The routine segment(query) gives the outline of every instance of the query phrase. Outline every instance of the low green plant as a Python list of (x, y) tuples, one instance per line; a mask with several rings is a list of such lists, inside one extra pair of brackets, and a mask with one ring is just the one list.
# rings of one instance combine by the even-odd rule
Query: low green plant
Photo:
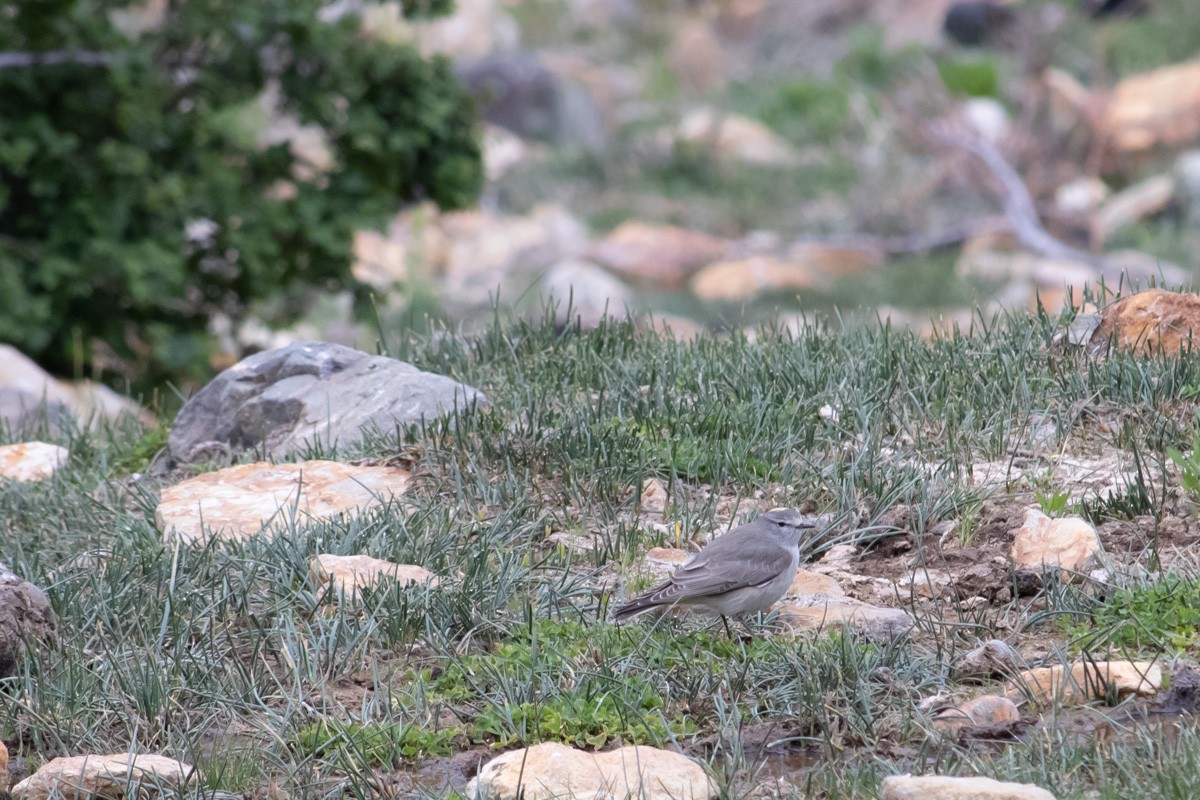
[(434, 755), (450, 755), (451, 744), (457, 732), (447, 728), (431, 730), (412, 724), (373, 721), (363, 722), (327, 721), (312, 723), (297, 732), (292, 743), (301, 753), (312, 756), (327, 757), (339, 752), (354, 762), (380, 766), (395, 766), (402, 762)]
[(1048, 516), (1053, 517), (1063, 513), (1067, 509), (1069, 502), (1069, 493), (1062, 491), (1053, 490), (1055, 491), (1039, 492), (1036, 495), (1037, 502), (1042, 511)]
[(1189, 650), (1200, 644), (1200, 580), (1169, 576), (1151, 585), (1120, 589), (1095, 609), (1090, 624), (1070, 624), (1066, 626), (1068, 635), (1076, 642), (1086, 642), (1092, 650), (1099, 646), (1132, 650), (1153, 649)]
[(1200, 424), (1192, 429), (1192, 449), (1186, 456), (1176, 448), (1166, 448), (1167, 455), (1180, 470), (1180, 482), (1181, 486), (1193, 502), (1200, 502)]

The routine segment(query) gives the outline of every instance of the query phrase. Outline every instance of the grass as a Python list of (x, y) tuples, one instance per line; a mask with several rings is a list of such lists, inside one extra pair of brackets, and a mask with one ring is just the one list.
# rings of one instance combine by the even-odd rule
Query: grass
[[(681, 344), (611, 321), (591, 331), (500, 320), (477, 337), (395, 335), (385, 344), (392, 355), (477, 385), (492, 403), (336, 453), (343, 459), (411, 456), (421, 477), (406, 501), (347, 518), (292, 527), (273, 539), (177, 548), (166, 545), (152, 523), (157, 479), (130, 480), (161, 447), (161, 431), (123, 427), (38, 434), (68, 444), (74, 456), (60, 474), (41, 484), (0, 484), (1, 560), (48, 591), (59, 619), (60, 643), (2, 681), (0, 735), (33, 766), (62, 753), (160, 751), (196, 764), (208, 787), (251, 792), (276, 781), (295, 797), (369, 796), (447, 753), (553, 740), (591, 749), (635, 742), (683, 748), (708, 762), (729, 798), (751, 791), (761, 763), (750, 734), (765, 729), (778, 749), (811, 752), (818, 764), (788, 777), (800, 797), (871, 797), (881, 776), (899, 771), (979, 772), (1040, 782), (1062, 799), (1136, 791), (1183, 798), (1200, 773), (1190, 730), (1166, 739), (1139, 728), (1112, 742), (1061, 740), (1053, 725), (989, 753), (933, 736), (923, 698), (964, 689), (951, 678), (954, 661), (982, 638), (1048, 636), (1065, 653), (1064, 616), (1094, 615), (1098, 631), (1133, 613), (1152, 639), (1122, 629), (1090, 650), (1192, 642), (1181, 614), (1193, 604), (1194, 583), (1103, 598), (1080, 587), (1056, 585), (984, 608), (946, 599), (902, 599), (919, 624), (911, 638), (875, 643), (851, 633), (811, 639), (769, 636), (773, 620), (751, 621), (754, 638), (730, 640), (703, 619), (664, 619), (615, 628), (605, 620), (647, 547), (693, 545), (732, 517), (775, 505), (804, 505), (832, 516), (842, 540), (868, 547), (883, 513), (903, 503), (920, 532), (951, 522), (946, 547), (987, 544), (986, 504), (1011, 488), (973, 482), (973, 465), (1029, 450), (1035, 416), (1079, 447), (1142, 448), (1140, 458), (1167, 465), (1166, 447), (1189, 449), (1192, 421), (1182, 410), (1200, 380), (1200, 362), (1190, 358), (1114, 356), (1103, 361), (1050, 346), (1060, 322), (1043, 316), (977, 316), (969, 330), (928, 341), (892, 327), (817, 320), (797, 333), (769, 327)], [(308, 577), (308, 561), (316, 552), (358, 553), (423, 565), (443, 577), (442, 585), (367, 592), (361, 605), (328, 605)], [(636, 511), (637, 489), (650, 476), (671, 487), (671, 512), (658, 529)], [(593, 542), (581, 550), (546, 543), (552, 532), (569, 531)], [(1155, 504), (1175, 501), (1152, 482)]]

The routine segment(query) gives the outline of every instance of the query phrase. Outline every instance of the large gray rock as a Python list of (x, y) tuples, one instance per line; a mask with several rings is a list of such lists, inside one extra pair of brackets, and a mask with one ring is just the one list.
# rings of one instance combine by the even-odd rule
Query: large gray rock
[(38, 642), (47, 643), (53, 640), (56, 627), (55, 616), (48, 599), (40, 588), (16, 575), (0, 563), (0, 678), (15, 673), (27, 653), (27, 646)]
[(230, 451), (261, 447), (277, 455), (311, 446), (346, 446), (357, 443), (369, 431), (391, 432), (398, 426), (436, 417), (456, 407), (488, 402), (480, 391), (443, 376), (424, 372), (407, 363), (324, 342), (299, 342), (250, 356), (221, 373), (183, 405), (167, 442), (173, 458), (189, 463)]

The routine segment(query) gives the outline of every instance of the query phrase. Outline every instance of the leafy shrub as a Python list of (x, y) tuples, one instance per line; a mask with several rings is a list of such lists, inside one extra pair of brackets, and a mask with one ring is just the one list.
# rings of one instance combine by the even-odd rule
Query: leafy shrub
[[(130, 378), (158, 379), (201, 370), (207, 355), (206, 323), (217, 313), (238, 317), (253, 300), (312, 285), (337, 286), (348, 284), (351, 236), (356, 226), (381, 222), (404, 201), (427, 197), (445, 206), (463, 206), (475, 196), (482, 174), (469, 99), (443, 58), (425, 59), (414, 49), (364, 38), (353, 14), (331, 22), (318, 20), (321, 0), (168, 0), (163, 21), (134, 38), (119, 31), (106, 11), (128, 3), (51, 0), (10, 5), (0, 17), (0, 51), (31, 54), (36, 62), (0, 70), (0, 337), (56, 369), (108, 366)], [(334, 163), (326, 172), (301, 160), (286, 143), (260, 147), (246, 118), (266, 88), (275, 87), (281, 110), (325, 131)], [(447, 0), (407, 0), (406, 12), (445, 12)]]
[(1186, 650), (1195, 646), (1200, 636), (1200, 581), (1170, 576), (1161, 582), (1119, 590), (1096, 609), (1090, 627), (1076, 626), (1068, 631), (1076, 638), (1084, 638), (1112, 647), (1137, 650), (1141, 648)]
[(355, 722), (323, 721), (309, 725), (298, 732), (292, 740), (296, 748), (307, 755), (326, 756), (339, 752), (354, 763), (379, 766), (394, 766), (403, 761), (433, 755), (449, 755), (455, 733), (452, 729), (428, 730), (415, 725), (387, 722)]

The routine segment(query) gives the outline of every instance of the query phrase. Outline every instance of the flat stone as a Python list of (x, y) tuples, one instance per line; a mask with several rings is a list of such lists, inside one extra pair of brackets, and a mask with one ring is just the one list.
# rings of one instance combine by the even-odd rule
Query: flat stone
[(9, 757), (9, 753), (7, 747), (0, 741), (0, 792), (7, 792), (9, 785), (9, 773), (8, 769)]
[(882, 265), (886, 259), (881, 248), (866, 246), (840, 245), (800, 240), (793, 243), (787, 250), (787, 261), (801, 265), (813, 273), (821, 276), (834, 278), (860, 275)]
[(391, 580), (403, 586), (419, 583), (425, 583), (435, 587), (438, 583), (437, 575), (424, 568), (416, 565), (401, 564), (364, 555), (343, 556), (331, 554), (319, 554), (310, 561), (310, 573), (314, 582), (320, 586), (332, 583), (336, 596), (340, 599), (352, 601), (359, 599), (361, 589), (373, 589), (381, 583)]
[(1118, 82), (1111, 93), (1098, 129), (1105, 135), (1108, 147), (1116, 154), (1140, 154), (1159, 148), (1169, 148), (1188, 144), (1200, 136), (1200, 62), (1189, 61), (1128, 77)]
[(956, 777), (948, 776), (906, 776), (888, 776), (881, 783), (881, 800), (1055, 800), (1054, 795), (1037, 785), (998, 781), (990, 778), (971, 776)]
[(63, 426), (68, 415), (78, 420), (81, 424), (94, 427), (109, 421), (132, 418), (149, 425), (155, 422), (154, 417), (136, 403), (118, 394), (104, 385), (89, 381), (67, 382), (54, 378), (33, 361), (12, 346), (0, 344), (0, 424), (12, 427), (43, 416), (52, 425)]
[(1130, 695), (1153, 697), (1163, 685), (1163, 675), (1160, 667), (1152, 662), (1112, 661), (1077, 662), (1069, 668), (1059, 665), (1022, 671), (1011, 683), (1007, 694), (1010, 699), (1019, 700), (1029, 696), (1036, 702), (1049, 704), (1058, 701), (1065, 703), (1105, 700), (1111, 695), (1120, 698)]
[(1020, 713), (1015, 703), (1007, 697), (996, 695), (984, 695), (943, 711), (936, 716), (933, 721), (934, 726), (941, 730), (956, 730), (967, 727), (986, 726), (995, 726), (1020, 721)]
[(33, 643), (49, 644), (53, 642), (56, 634), (56, 619), (49, 600), (43, 590), (0, 565), (0, 678), (9, 676), (17, 672), (22, 662), (28, 655), (28, 644)]
[(622, 224), (591, 248), (590, 255), (593, 260), (633, 283), (667, 289), (680, 287), (699, 267), (725, 257), (730, 245), (723, 240), (704, 233), (674, 226), (652, 225), (630, 220)]
[(178, 537), (185, 541), (199, 541), (211, 534), (224, 539), (244, 540), (264, 530), (286, 524), (294, 513), (300, 522), (326, 520), (341, 514), (373, 507), (405, 494), (412, 475), (404, 469), (380, 466), (356, 466), (330, 461), (306, 461), (297, 463), (273, 464), (262, 462), (237, 466), (199, 475), (163, 490), (156, 512), (156, 524), (166, 538)]
[(188, 463), (228, 451), (261, 448), (279, 454), (310, 448), (354, 445), (370, 432), (391, 433), (401, 426), (439, 417), (455, 409), (487, 401), (476, 389), (387, 357), (370, 355), (344, 346), (320, 342), (299, 342), (250, 356), (221, 373), (183, 405), (167, 441), (173, 458)]
[(791, 605), (801, 606), (812, 605), (824, 605), (827, 600), (846, 597), (846, 594), (839, 582), (832, 576), (806, 570), (798, 570), (789, 587), (784, 597), (792, 600)]
[(905, 634), (915, 626), (912, 619), (904, 610), (874, 606), (849, 598), (831, 599), (825, 604), (809, 606), (787, 605), (778, 608), (779, 620), (796, 634), (801, 634), (853, 628), (862, 632), (867, 638), (875, 640), (890, 640)]
[[(1173, 354), (1192, 346), (1193, 332), (1200, 333), (1200, 295), (1172, 292), (1160, 289), (1150, 289), (1120, 299), (1101, 310), (1100, 319), (1087, 338), (1088, 345), (1095, 354), (1101, 352), (1111, 345), (1143, 354), (1162, 352)], [(1195, 343), (1200, 347), (1200, 335)]]
[(808, 264), (780, 259), (770, 256), (752, 256), (747, 258), (715, 263), (704, 268), (696, 275), (691, 284), (692, 293), (701, 300), (711, 302), (718, 301), (731, 302), (751, 299), (762, 293), (802, 290), (814, 287), (818, 282), (818, 276)]
[(69, 459), (69, 452), (66, 448), (43, 442), (28, 442), (0, 447), (0, 478), (21, 482), (38, 481), (52, 476)]
[(635, 798), (642, 800), (707, 800), (718, 797), (717, 787), (699, 763), (676, 752), (643, 746), (628, 746), (604, 753), (590, 753), (553, 742), (546, 742), (527, 748), (507, 752), (489, 761), (467, 785), (466, 796), (490, 800), (572, 800)]
[(87, 755), (55, 758), (44, 765), (35, 773), (12, 788), (12, 796), (18, 800), (48, 800), (61, 797), (76, 800), (131, 797), (150, 798), (162, 796), (174, 797), (178, 787), (193, 783), (193, 766), (161, 755), (135, 755), (120, 753), (105, 755)]
[(1080, 517), (1072, 517), (1052, 519), (1036, 509), (1027, 509), (1024, 525), (1014, 531), (1014, 540), (1011, 552), (1016, 568), (1040, 572), (1048, 567), (1059, 567), (1067, 574), (1086, 573), (1096, 565), (1102, 553), (1102, 545), (1094, 527)]

